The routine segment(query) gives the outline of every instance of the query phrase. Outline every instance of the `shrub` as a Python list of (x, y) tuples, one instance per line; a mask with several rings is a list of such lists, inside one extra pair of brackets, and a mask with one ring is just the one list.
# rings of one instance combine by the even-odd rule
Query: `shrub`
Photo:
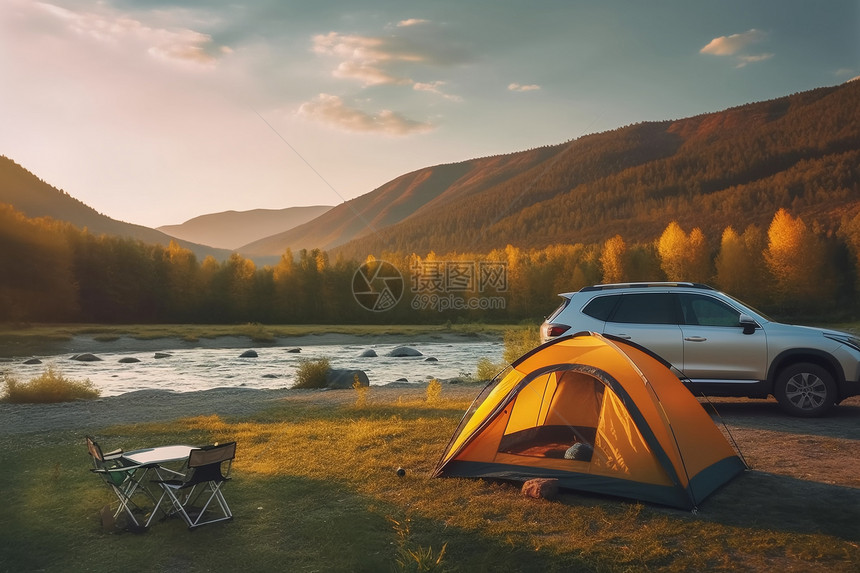
[(48, 366), (42, 374), (26, 383), (22, 383), (8, 374), (4, 375), (5, 390), (0, 400), (10, 403), (52, 403), (72, 401), (82, 399), (93, 399), (100, 396), (100, 391), (87, 379), (80, 381), (71, 380), (64, 377), (51, 366)]
[(367, 404), (367, 397), (369, 390), (369, 386), (363, 385), (359, 379), (358, 375), (356, 373), (352, 387), (356, 392), (356, 407), (361, 408), (365, 407)]
[(434, 378), (428, 384), (426, 390), (426, 402), (429, 404), (436, 404), (440, 400), (442, 388), (441, 384), (438, 380)]
[(330, 369), (330, 363), (329, 359), (324, 357), (319, 359), (301, 359), (296, 372), (296, 379), (293, 388), (307, 389), (314, 388), (322, 388), (326, 387), (326, 377), (327, 373)]
[(504, 341), (505, 349), (503, 353), (503, 361), (500, 363), (495, 363), (485, 357), (480, 359), (477, 364), (476, 378), (479, 380), (491, 380), (511, 363), (527, 352), (538, 346), (540, 342), (539, 330), (536, 326), (527, 328), (509, 329), (504, 332)]
[(480, 381), (492, 380), (496, 375), (506, 367), (506, 363), (495, 363), (485, 357), (483, 357), (478, 360), (475, 378)]
[(506, 364), (509, 364), (527, 352), (533, 349), (540, 344), (540, 333), (538, 327), (531, 326), (531, 327), (516, 329), (509, 329), (504, 332), (504, 341), (505, 349), (503, 354), (503, 358)]

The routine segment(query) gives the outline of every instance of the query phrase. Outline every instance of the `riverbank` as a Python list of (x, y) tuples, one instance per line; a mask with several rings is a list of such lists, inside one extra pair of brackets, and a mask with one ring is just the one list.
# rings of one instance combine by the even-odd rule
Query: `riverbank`
[[(0, 403), (0, 435), (10, 436), (45, 431), (69, 430), (84, 431), (116, 425), (169, 421), (188, 417), (215, 415), (226, 418), (235, 417), (247, 417), (287, 401), (310, 403), (336, 407), (355, 403), (359, 397), (356, 390), (215, 388), (196, 392), (173, 392), (161, 390), (145, 390), (96, 399), (52, 404), (14, 404)], [(426, 383), (395, 383), (382, 386), (373, 386), (364, 394), (367, 404), (421, 401), (426, 395)], [(441, 399), (472, 400), (478, 393), (484, 384), (442, 382)]]
[(505, 330), (524, 327), (507, 325), (263, 325), (256, 324), (230, 325), (47, 325), (21, 326), (0, 325), (0, 359), (73, 353), (126, 352), (194, 348), (244, 348), (313, 345), (411, 343), (501, 340)]

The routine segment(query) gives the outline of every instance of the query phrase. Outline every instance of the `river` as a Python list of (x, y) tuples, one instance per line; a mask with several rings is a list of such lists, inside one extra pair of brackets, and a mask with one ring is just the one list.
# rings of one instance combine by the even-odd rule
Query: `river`
[[(422, 383), (434, 378), (449, 379), (475, 374), (479, 358), (487, 358), (495, 363), (501, 362), (504, 346), (501, 341), (487, 340), (395, 342), (361, 343), (351, 339), (341, 343), (301, 344), (314, 341), (312, 336), (296, 344), (256, 345), (233, 340), (229, 343), (222, 340), (191, 347), (179, 340), (140, 341), (126, 340), (113, 343), (70, 344), (49, 354), (8, 358), (0, 363), (0, 372), (9, 374), (22, 383), (43, 374), (49, 365), (70, 380), (90, 380), (103, 396), (112, 396), (140, 390), (153, 389), (187, 392), (226, 387), (269, 389), (289, 388), (294, 384), (296, 370), (302, 360), (328, 358), (332, 368), (363, 370), (368, 376), (371, 386), (399, 382)], [(397, 357), (387, 355), (398, 346), (406, 346), (420, 352), (421, 356)], [(85, 352), (94, 354), (99, 361), (77, 361), (72, 356)], [(368, 349), (375, 351), (376, 357), (362, 356)], [(241, 357), (248, 350), (255, 352), (257, 357)]]

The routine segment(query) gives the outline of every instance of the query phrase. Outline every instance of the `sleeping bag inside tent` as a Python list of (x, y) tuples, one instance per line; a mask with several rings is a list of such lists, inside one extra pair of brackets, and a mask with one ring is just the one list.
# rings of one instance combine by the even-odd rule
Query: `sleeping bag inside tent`
[(559, 487), (641, 500), (691, 510), (715, 490), (747, 468), (697, 399), (686, 389), (662, 359), (633, 343), (592, 333), (583, 333), (557, 339), (534, 349), (514, 362), (506, 375), (490, 383), (476, 399), (452, 437), (432, 475), (474, 477), (520, 481), (541, 477), (558, 479)]

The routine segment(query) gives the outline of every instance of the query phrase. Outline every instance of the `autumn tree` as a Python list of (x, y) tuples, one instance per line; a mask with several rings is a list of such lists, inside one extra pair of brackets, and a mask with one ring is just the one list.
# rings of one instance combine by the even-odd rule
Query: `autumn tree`
[(603, 283), (618, 283), (626, 280), (626, 273), (625, 269), (626, 265), (627, 249), (626, 245), (621, 235), (615, 235), (604, 243), (599, 260), (603, 271)]
[(715, 282), (720, 289), (753, 305), (767, 305), (771, 299), (768, 286), (772, 280), (763, 259), (764, 240), (761, 228), (751, 224), (742, 235), (738, 234), (733, 227), (729, 226), (723, 232), (719, 252), (715, 260), (716, 272)]
[(704, 235), (700, 228), (696, 227), (689, 233), (686, 260), (687, 268), (686, 275), (690, 281), (702, 283), (709, 283), (713, 275), (712, 266), (712, 257)]
[(721, 290), (738, 295), (743, 290), (748, 279), (746, 271), (749, 263), (749, 254), (740, 235), (735, 231), (733, 227), (729, 226), (723, 232), (721, 239), (720, 249), (715, 262), (716, 270), (716, 284)]
[(791, 309), (804, 304), (819, 307), (834, 294), (833, 283), (830, 279), (827, 259), (822, 241), (809, 230), (801, 218), (795, 218), (784, 209), (780, 209), (775, 215), (768, 230), (768, 244), (764, 254), (764, 260), (774, 279), (775, 298), (779, 303)]
[(0, 321), (21, 321), (38, 320), (51, 321), (72, 319), (77, 316), (77, 284), (74, 279), (70, 246), (63, 232), (64, 224), (46, 219), (33, 220), (14, 210), (11, 206), (0, 204)]
[(200, 269), (196, 257), (192, 251), (182, 247), (172, 239), (163, 255), (166, 268), (166, 278), (168, 285), (168, 294), (169, 300), (168, 313), (172, 321), (187, 321), (197, 315), (198, 298), (202, 289), (202, 283), (200, 277)]
[(860, 269), (860, 211), (851, 218), (844, 218), (839, 229), (839, 236), (844, 242), (850, 254), (854, 269), (853, 277), (855, 286), (855, 290), (860, 288), (860, 276), (857, 276)]
[(657, 242), (657, 247), (661, 262), (661, 267), (665, 274), (668, 280), (673, 281), (685, 280), (685, 267), (684, 260), (686, 256), (687, 242), (687, 235), (676, 221), (672, 221), (663, 232)]
[(694, 228), (688, 236), (676, 221), (672, 221), (667, 227), (657, 242), (657, 246), (661, 267), (669, 281), (686, 281), (709, 282), (711, 277), (711, 270), (710, 255), (704, 235), (699, 228)]

